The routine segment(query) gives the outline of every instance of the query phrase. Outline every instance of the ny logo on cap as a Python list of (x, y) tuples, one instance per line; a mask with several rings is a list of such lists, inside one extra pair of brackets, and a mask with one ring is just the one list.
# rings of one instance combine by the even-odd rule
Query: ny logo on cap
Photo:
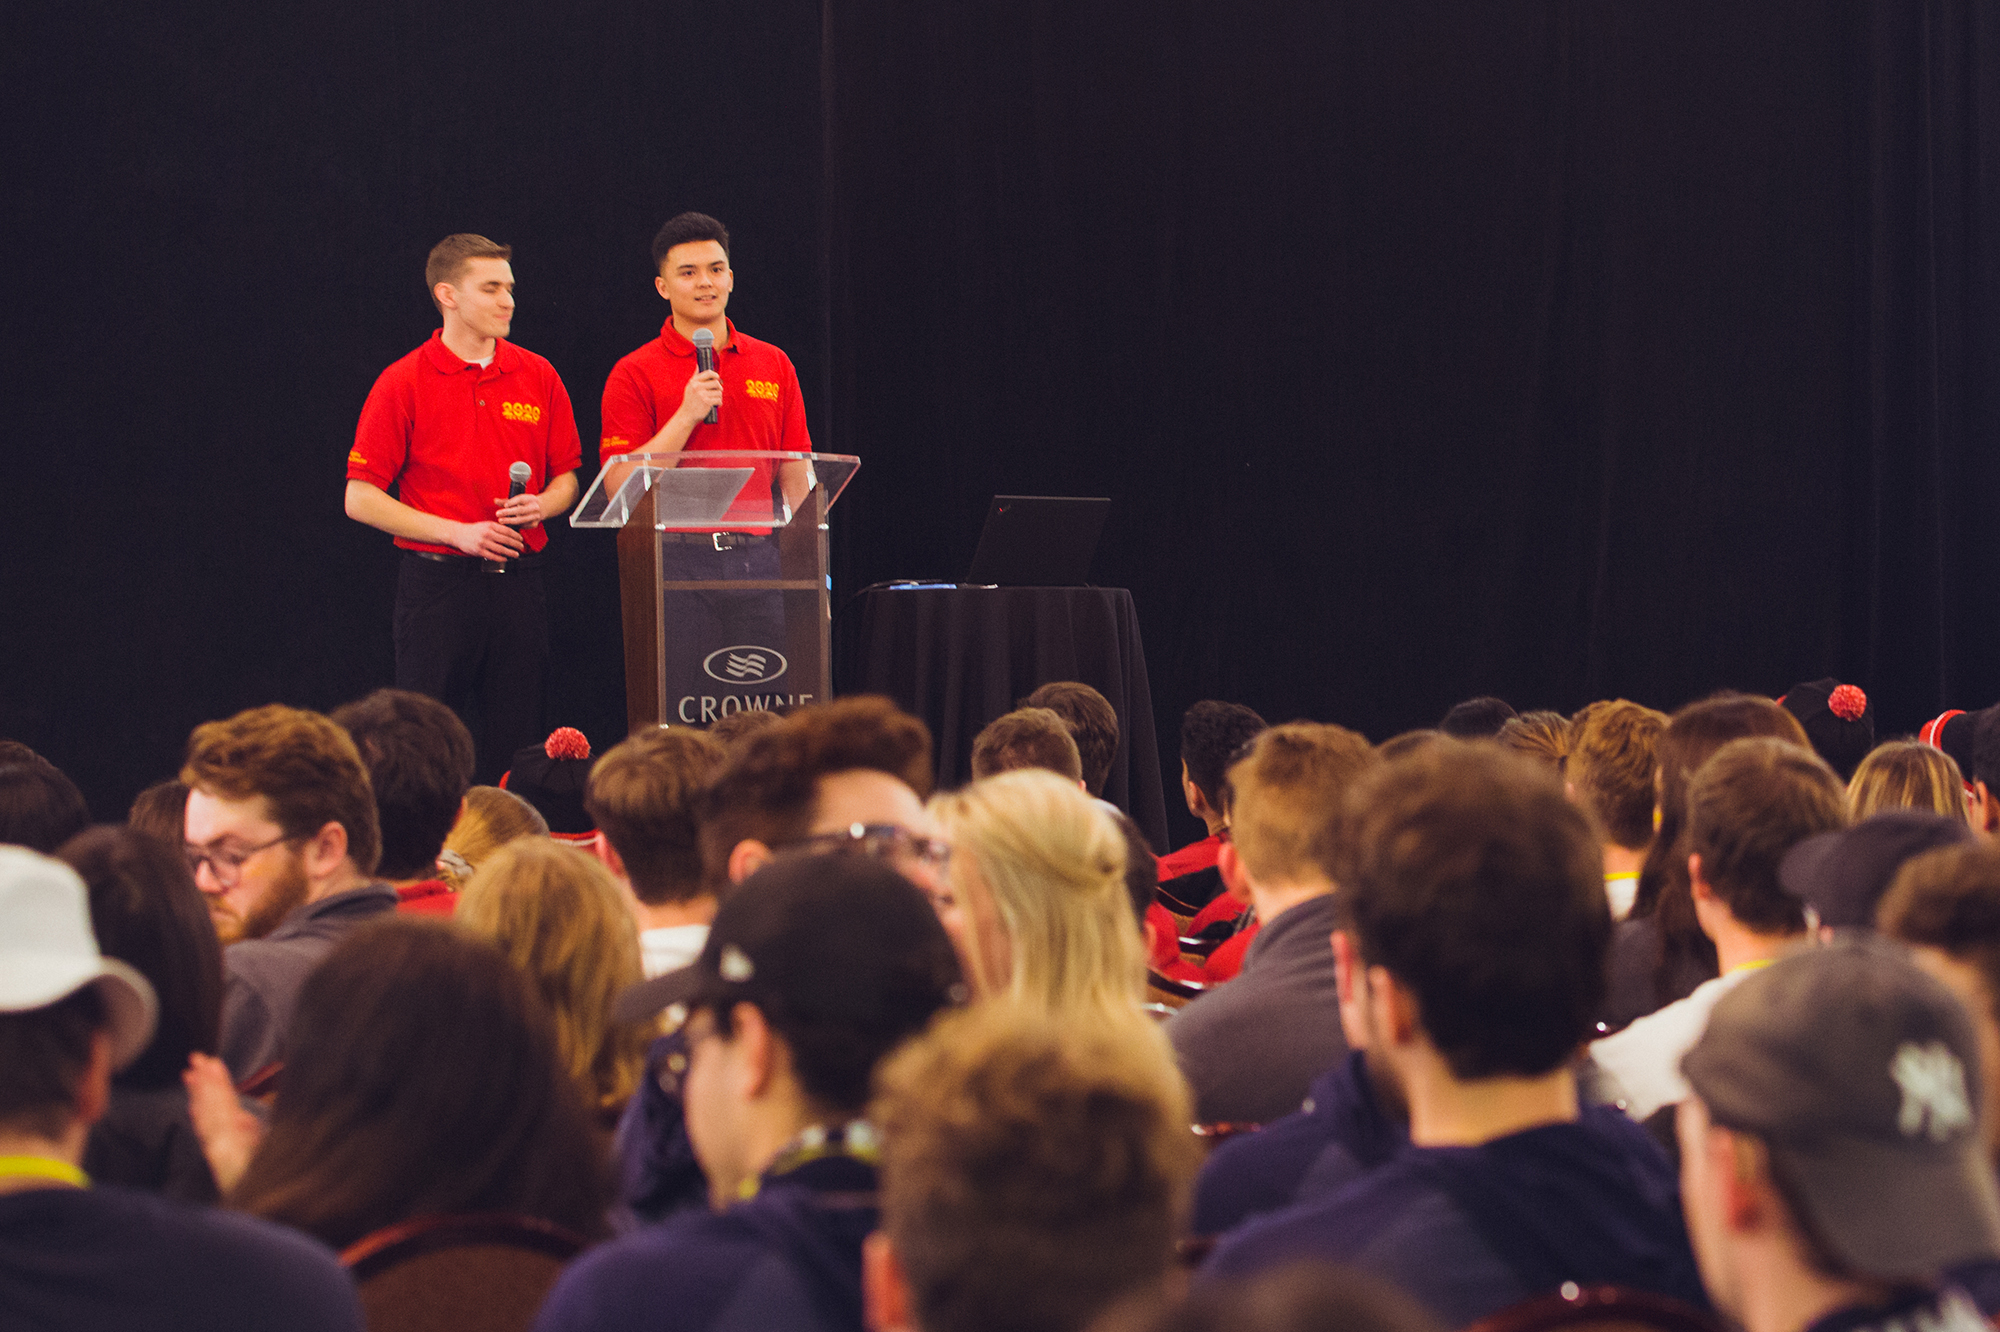
[(1897, 1128), (1906, 1136), (1913, 1136), (1924, 1129), (1928, 1120), (1929, 1137), (1940, 1143), (1972, 1125), (1973, 1119), (1961, 1061), (1941, 1042), (1920, 1046), (1908, 1042), (1899, 1047), (1890, 1070), (1903, 1095)]

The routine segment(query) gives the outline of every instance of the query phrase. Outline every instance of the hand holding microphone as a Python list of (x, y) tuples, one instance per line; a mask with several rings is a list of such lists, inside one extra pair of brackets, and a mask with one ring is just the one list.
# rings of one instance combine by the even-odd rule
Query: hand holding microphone
[[(517, 461), (509, 467), (510, 488), (506, 499), (496, 499), (496, 524), (481, 525), (473, 530), (491, 532), (472, 553), (484, 554), (488, 572), (498, 572), (504, 569), (506, 559), (522, 553), (526, 545), (513, 529), (535, 525), (542, 520), (539, 499), (525, 492), (533, 471), (526, 461)], [(499, 546), (497, 559), (489, 546)]]
[[(690, 383), (690, 394), (694, 385), (702, 376), (715, 374), (716, 366), (713, 332), (705, 328), (695, 330), (691, 338), (695, 351), (697, 366), (697, 376)], [(718, 377), (713, 382), (714, 386), (712, 394), (704, 392), (700, 396), (709, 400), (709, 408), (703, 420), (705, 424), (716, 424), (718, 420), (718, 406), (721, 395), (721, 385)]]

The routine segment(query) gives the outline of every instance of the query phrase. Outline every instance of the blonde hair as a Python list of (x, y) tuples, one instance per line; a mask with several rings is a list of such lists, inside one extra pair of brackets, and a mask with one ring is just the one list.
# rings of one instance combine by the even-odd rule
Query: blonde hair
[(1237, 853), (1250, 876), (1264, 883), (1332, 876), (1333, 818), (1353, 781), (1382, 761), (1363, 736), (1338, 726), (1295, 721), (1267, 729), (1250, 742), (1246, 753), (1228, 768), (1229, 820)]
[(508, 790), (491, 786), (473, 786), (465, 793), (463, 810), (445, 839), (439, 856), (438, 876), (456, 892), (464, 889), (482, 863), (503, 845), (522, 836), (549, 836), (547, 821), (531, 804)]
[(562, 1060), (597, 1107), (614, 1110), (632, 1093), (641, 1074), (646, 1046), (654, 1032), (642, 1025), (613, 1026), (609, 1014), (617, 994), (644, 979), (636, 927), (615, 880), (601, 863), (582, 851), (544, 839), (518, 839), (497, 850), (477, 872), (460, 897), (454, 919), (470, 933), (493, 942), (527, 978), (554, 1016)]
[(1968, 817), (1962, 773), (1952, 756), (1919, 741), (1890, 741), (1877, 746), (1860, 762), (1847, 786), (1847, 801), (1851, 820), (1858, 821), (1883, 810), (1916, 809), (1962, 820)]
[[(1005, 996), (1051, 1012), (1131, 1013), (1142, 1003), (1146, 955), (1132, 901), (1125, 887), (1126, 840), (1111, 813), (1072, 782), (1045, 770), (1025, 769), (998, 774), (932, 800), (931, 809), (953, 845), (952, 887), (967, 907), (966, 964), (980, 997)], [(1008, 976), (987, 976), (987, 954), (979, 934), (992, 926), (969, 899), (984, 889), (1012, 957)]]

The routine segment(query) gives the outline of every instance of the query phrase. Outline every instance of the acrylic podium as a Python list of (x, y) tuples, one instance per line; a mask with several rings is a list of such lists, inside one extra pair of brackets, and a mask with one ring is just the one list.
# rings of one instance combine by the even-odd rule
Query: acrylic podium
[(853, 456), (809, 453), (702, 450), (692, 452), (613, 455), (570, 515), (572, 527), (618, 529), (628, 728), (632, 731), (664, 724), (701, 726), (737, 711), (762, 708), (778, 711), (831, 697), (832, 669), (828, 513), (861, 463)]

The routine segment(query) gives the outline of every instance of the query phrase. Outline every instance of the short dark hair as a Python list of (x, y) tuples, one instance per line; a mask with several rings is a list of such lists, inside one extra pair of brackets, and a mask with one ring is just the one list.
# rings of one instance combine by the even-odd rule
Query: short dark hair
[(1973, 713), (1973, 736), (1971, 748), (1971, 780), (1985, 784), (1996, 796), (2000, 798), (2000, 704)]
[(161, 840), (178, 850), (185, 843), (185, 815), (189, 787), (177, 778), (169, 778), (147, 787), (134, 799), (127, 815), (127, 826), (134, 830)]
[(2000, 846), (1983, 837), (1974, 841), (1927, 852), (1903, 863), (1877, 908), (1876, 925), (1883, 933), (1910, 945), (1934, 948), (1975, 968), (1988, 994), (1990, 1019), (2000, 1022)]
[(622, 861), (633, 890), (641, 902), (655, 906), (687, 901), (702, 894), (704, 884), (697, 814), (703, 792), (728, 756), (723, 743), (703, 732), (682, 727), (641, 730), (605, 753), (590, 772), (584, 800), (587, 813)]
[(743, 739), (704, 796), (700, 817), (703, 866), (709, 887), (719, 892), (728, 888), (727, 863), (734, 846), (749, 838), (773, 847), (801, 838), (811, 824), (820, 777), (852, 769), (881, 771), (908, 784), (920, 799), (928, 795), (933, 784), (930, 731), (921, 720), (901, 711), (887, 698), (863, 695), (805, 707)]
[(1810, 835), (1847, 826), (1845, 789), (1834, 771), (1812, 751), (1773, 737), (1750, 737), (1726, 743), (1697, 770), (1688, 791), (1688, 850), (1701, 858), (1703, 877), (1739, 923), (1761, 934), (1804, 932), (1805, 922), (1801, 900), (1784, 891), (1778, 880), (1778, 865), (1788, 850)]
[(1387, 763), (1361, 778), (1344, 806), (1335, 837), (1338, 895), (1364, 961), (1384, 968), (1417, 998), (1423, 1030), (1459, 1079), (1544, 1075), (1566, 1062), (1587, 1037), (1606, 990), (1606, 956), (1612, 927), (1597, 834), (1587, 815), (1568, 799), (1553, 774), (1492, 744), (1441, 741)]
[(430, 878), (435, 874), (435, 862), (471, 784), (475, 763), (474, 741), (468, 729), (450, 708), (434, 698), (408, 690), (381, 688), (332, 712), (331, 719), (350, 734), (366, 768), (376, 807), (382, 846), (378, 872), (390, 879)]
[(1125, 879), (1126, 889), (1143, 932), (1158, 885), (1158, 859), (1135, 821), (1121, 811), (1115, 818), (1126, 841), (1126, 858)]
[(670, 219), (660, 228), (653, 241), (651, 250), (654, 270), (662, 270), (671, 248), (685, 243), (711, 240), (720, 244), (727, 258), (730, 246), (728, 232), (721, 222), (706, 214), (691, 211), (682, 213)]
[(1021, 706), (1047, 708), (1057, 713), (1064, 721), (1077, 745), (1082, 766), (1082, 779), (1091, 794), (1101, 796), (1117, 753), (1120, 739), (1120, 728), (1116, 711), (1102, 693), (1087, 684), (1074, 681), (1060, 681), (1043, 684), (1021, 701)]
[(1245, 744), (1266, 728), (1264, 719), (1247, 706), (1214, 700), (1202, 700), (1190, 707), (1184, 715), (1181, 730), (1181, 756), (1190, 780), (1212, 807), (1219, 810), (1223, 804), (1223, 787), (1227, 768)]
[(783, 720), (783, 715), (767, 708), (744, 708), (725, 713), (705, 728), (705, 733), (726, 746), (733, 747), (739, 740)]
[(1498, 735), (1505, 723), (1517, 715), (1516, 710), (1502, 699), (1490, 696), (1480, 696), (1455, 704), (1439, 722), (1437, 728), (1449, 737), (1463, 739), (1490, 738)]
[(976, 735), (971, 752), (971, 769), (975, 779), (1022, 768), (1042, 768), (1077, 782), (1083, 775), (1079, 748), (1061, 717), (1049, 708), (1025, 706), (993, 720)]
[(329, 822), (339, 822), (347, 833), (348, 856), (360, 874), (373, 874), (380, 859), (381, 845), (378, 818), (365, 767), (349, 734), (322, 714), (272, 703), (198, 726), (190, 736), (187, 758), (179, 778), (190, 786), (226, 800), (246, 800), (261, 795), (269, 804), (271, 818), (289, 838), (312, 838)]
[(467, 264), (472, 260), (480, 258), (511, 259), (511, 248), (474, 233), (455, 233), (438, 242), (429, 253), (426, 264), (426, 289), (434, 305), (438, 305), (435, 289), (438, 284), (457, 285)]
[(89, 825), (90, 817), (84, 798), (74, 782), (52, 764), (41, 760), (0, 765), (0, 843), (15, 844), (48, 854)]
[(150, 982), (158, 999), (158, 1019), (152, 1041), (134, 1062), (114, 1075), (117, 1086), (148, 1089), (179, 1086), (190, 1053), (216, 1051), (223, 989), (221, 950), (205, 901), (190, 872), (178, 841), (172, 844), (130, 828), (106, 825), (91, 828), (64, 844), (59, 854), (86, 883), (92, 927), (103, 955), (127, 962)]
[(90, 1060), (92, 1035), (107, 1025), (107, 1012), (97, 986), (85, 985), (56, 1002), (26, 1011), (0, 1012), (0, 1127), (49, 1139), (60, 1139), (77, 1118), (79, 1089)]

